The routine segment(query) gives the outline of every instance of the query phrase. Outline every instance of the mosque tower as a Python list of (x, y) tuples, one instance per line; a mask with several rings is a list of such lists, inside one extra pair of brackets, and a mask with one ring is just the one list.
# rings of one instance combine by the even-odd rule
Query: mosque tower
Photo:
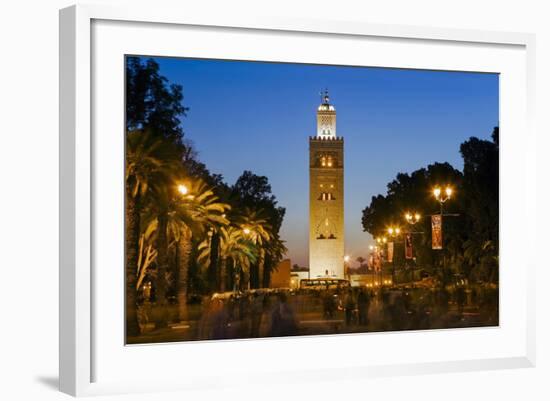
[(330, 102), (328, 91), (322, 92), (322, 102), (317, 110), (317, 135), (309, 138), (309, 175), (310, 179), (309, 202), (309, 260), (310, 278), (323, 277), (329, 277), (344, 278), (344, 168), (343, 137), (338, 137), (336, 133), (336, 112), (334, 107)]

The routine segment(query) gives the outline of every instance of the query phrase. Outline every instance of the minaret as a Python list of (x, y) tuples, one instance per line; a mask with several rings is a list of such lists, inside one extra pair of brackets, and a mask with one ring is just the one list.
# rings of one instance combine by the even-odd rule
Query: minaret
[(343, 138), (336, 135), (336, 112), (334, 106), (330, 104), (330, 99), (326, 89), (322, 95), (322, 102), (317, 110), (317, 135), (309, 138), (310, 207), (309, 260), (310, 278), (323, 277), (331, 277), (344, 278), (344, 168)]

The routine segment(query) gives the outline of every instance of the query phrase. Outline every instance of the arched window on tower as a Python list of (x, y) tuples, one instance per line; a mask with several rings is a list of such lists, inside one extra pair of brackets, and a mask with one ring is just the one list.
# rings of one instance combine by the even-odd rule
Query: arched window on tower
[(336, 199), (332, 193), (328, 192), (322, 192), (318, 198), (318, 200), (325, 201), (329, 201), (334, 200)]
[(317, 156), (316, 163), (317, 167), (324, 167), (326, 168), (337, 167), (338, 163), (337, 162), (337, 156), (333, 154), (321, 153), (323, 154), (321, 154)]

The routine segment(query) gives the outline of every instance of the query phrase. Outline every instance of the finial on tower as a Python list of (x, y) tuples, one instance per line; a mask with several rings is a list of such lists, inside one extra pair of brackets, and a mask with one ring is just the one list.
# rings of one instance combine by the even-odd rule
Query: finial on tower
[(326, 87), (325, 90), (320, 92), (322, 103), (323, 104), (328, 105), (330, 100), (328, 90)]

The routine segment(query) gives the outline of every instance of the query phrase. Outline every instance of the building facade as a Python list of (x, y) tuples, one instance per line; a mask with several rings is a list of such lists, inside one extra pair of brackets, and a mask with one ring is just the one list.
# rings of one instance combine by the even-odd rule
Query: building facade
[(270, 284), (270, 288), (289, 288), (291, 279), (291, 259), (285, 259), (280, 262), (274, 270), (271, 275)]
[(334, 106), (330, 104), (328, 94), (325, 90), (322, 101), (317, 111), (317, 135), (309, 138), (309, 172), (310, 178), (309, 201), (309, 266), (311, 278), (322, 277), (331, 277), (344, 278), (344, 142), (343, 137), (338, 137), (336, 131), (336, 112)]

